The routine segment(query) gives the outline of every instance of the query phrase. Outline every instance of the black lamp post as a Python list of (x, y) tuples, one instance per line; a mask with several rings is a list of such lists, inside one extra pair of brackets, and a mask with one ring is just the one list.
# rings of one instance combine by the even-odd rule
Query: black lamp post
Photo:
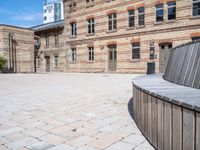
[(154, 42), (150, 42), (149, 46), (150, 48), (150, 52), (149, 56), (150, 62), (147, 63), (147, 74), (155, 74), (155, 61), (154, 63), (155, 55), (155, 46)]

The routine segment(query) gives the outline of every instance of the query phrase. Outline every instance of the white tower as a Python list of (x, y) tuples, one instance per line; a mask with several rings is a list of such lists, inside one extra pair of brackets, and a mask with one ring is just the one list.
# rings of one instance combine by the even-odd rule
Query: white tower
[(63, 20), (64, 18), (63, 3), (62, 1), (53, 3), (49, 2), (47, 1), (49, 0), (44, 0), (44, 8), (43, 6), (44, 14), (43, 13), (44, 20), (44, 24), (52, 22), (57, 22), (55, 21)]

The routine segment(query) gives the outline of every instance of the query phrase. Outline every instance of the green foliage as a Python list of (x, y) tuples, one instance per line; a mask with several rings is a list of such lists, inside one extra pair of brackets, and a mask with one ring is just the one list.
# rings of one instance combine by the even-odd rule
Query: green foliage
[(7, 62), (7, 60), (2, 56), (0, 56), (0, 70), (2, 70), (5, 66)]

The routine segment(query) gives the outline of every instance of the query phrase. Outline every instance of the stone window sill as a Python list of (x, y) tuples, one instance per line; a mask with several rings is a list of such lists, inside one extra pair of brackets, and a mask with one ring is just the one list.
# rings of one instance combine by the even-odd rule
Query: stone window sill
[(72, 39), (77, 38), (77, 36), (71, 36), (68, 38)]
[(95, 36), (95, 33), (90, 33), (92, 34), (86, 34), (86, 36)]
[(200, 16), (192, 16), (190, 19), (190, 20), (199, 19), (200, 19)]
[(105, 33), (113, 33), (117, 32), (117, 30), (109, 30)]
[(140, 59), (131, 59), (131, 60), (129, 61), (133, 63), (140, 62)]
[(87, 63), (94, 63), (94, 61), (89, 61), (88, 59)]
[(140, 29), (145, 28), (145, 25), (141, 25), (141, 26), (136, 27), (136, 29)]

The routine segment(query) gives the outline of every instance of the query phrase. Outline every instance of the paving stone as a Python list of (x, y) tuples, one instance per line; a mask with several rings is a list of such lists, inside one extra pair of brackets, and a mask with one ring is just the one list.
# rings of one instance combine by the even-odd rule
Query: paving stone
[(50, 148), (54, 146), (52, 145), (51, 145), (41, 141), (42, 142), (35, 143), (26, 147), (30, 150), (45, 150)]
[(14, 127), (10, 128), (3, 130), (0, 131), (0, 136), (4, 136), (17, 133), (24, 130), (23, 128), (19, 127)]
[(67, 140), (59, 136), (57, 136), (53, 134), (49, 134), (44, 136), (43, 136), (39, 138), (41, 140), (49, 144), (55, 145), (58, 144), (63, 143)]
[(5, 146), (4, 145), (0, 145), (0, 150), (7, 150), (9, 149)]
[(136, 77), (136, 75), (126, 74), (109, 74), (107, 78), (102, 74), (56, 74), (8, 74), (4, 75), (0, 74), (0, 85), (5, 85), (0, 88), (0, 142), (4, 143), (10, 148), (19, 150), (28, 149), (45, 149), (51, 146), (51, 149), (59, 149), (69, 150), (73, 149), (86, 150), (102, 150), (109, 147), (114, 148), (117, 143), (122, 142), (118, 145), (131, 145), (135, 148), (135, 143), (141, 143), (141, 147), (152, 148), (150, 145), (139, 142), (142, 140), (135, 138), (133, 143), (133, 137), (128, 137), (133, 133), (139, 136), (142, 136), (134, 121), (129, 114), (127, 106), (132, 94), (131, 80)]
[(87, 146), (83, 146), (77, 149), (78, 150), (99, 150), (93, 147)]
[(37, 142), (40, 140), (31, 137), (27, 137), (10, 143), (6, 143), (6, 145), (7, 147), (13, 149), (11, 150), (15, 150), (16, 148), (16, 150), (24, 147)]
[(146, 141), (142, 143), (133, 149), (134, 150), (154, 150), (154, 148)]
[(30, 136), (39, 138), (39, 137), (49, 134), (48, 132), (43, 131), (39, 129), (33, 128), (35, 129), (27, 130), (26, 130), (22, 132)]
[(139, 144), (144, 142), (145, 141), (147, 140), (144, 138), (144, 136), (136, 134), (133, 134), (123, 139), (123, 141), (136, 146), (136, 145), (140, 145)]
[(80, 136), (67, 142), (66, 143), (70, 145), (77, 146), (75, 147), (80, 147), (87, 144), (92, 141), (95, 141), (97, 139), (89, 136), (83, 135), (84, 136)]
[(64, 144), (59, 144), (61, 145), (58, 145), (47, 150), (74, 150), (77, 148), (75, 147)]
[(131, 144), (120, 141), (121, 142), (118, 142), (107, 148), (104, 150), (132, 150), (133, 146), (132, 144), (131, 146)]

